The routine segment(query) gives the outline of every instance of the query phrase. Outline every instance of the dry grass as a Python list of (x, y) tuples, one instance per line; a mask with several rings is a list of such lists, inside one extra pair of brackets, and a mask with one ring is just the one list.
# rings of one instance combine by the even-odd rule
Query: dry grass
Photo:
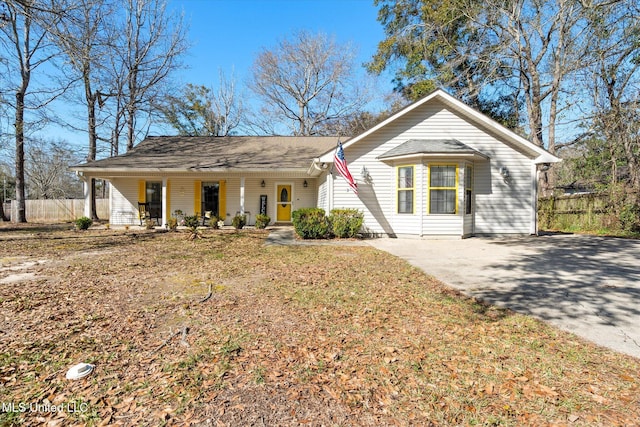
[[(35, 274), (26, 280), (0, 284), (0, 402), (5, 403), (0, 425), (82, 424), (95, 425), (201, 425), (473, 425), (640, 425), (640, 361), (593, 345), (524, 316), (466, 299), (396, 258), (368, 247), (330, 246), (264, 247), (265, 232), (246, 230), (236, 232), (206, 231), (200, 240), (189, 241), (180, 233), (105, 231), (26, 230), (22, 232), (0, 229), (0, 281), (19, 271)], [(82, 361), (94, 363), (97, 369), (87, 378), (73, 382), (63, 378), (68, 367)], [(43, 409), (53, 404), (65, 410), (56, 414)], [(200, 302), (211, 288), (211, 299)], [(186, 343), (180, 339), (186, 326)]]

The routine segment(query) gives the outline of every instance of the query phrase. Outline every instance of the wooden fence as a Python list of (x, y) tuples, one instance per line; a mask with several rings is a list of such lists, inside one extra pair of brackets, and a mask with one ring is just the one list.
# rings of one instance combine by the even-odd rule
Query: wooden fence
[[(84, 199), (40, 199), (38, 200), (26, 200), (25, 206), (26, 210), (26, 218), (28, 222), (68, 222), (84, 216)], [(109, 199), (96, 199), (96, 205), (97, 215), (102, 220), (109, 220)], [(11, 204), (5, 202), (5, 214), (11, 219), (16, 218), (17, 206), (16, 202), (12, 200)]]
[(607, 228), (616, 228), (618, 220), (612, 209), (609, 193), (591, 193), (548, 197), (539, 199), (538, 208), (538, 219), (540, 229), (569, 231), (578, 229), (586, 231)]

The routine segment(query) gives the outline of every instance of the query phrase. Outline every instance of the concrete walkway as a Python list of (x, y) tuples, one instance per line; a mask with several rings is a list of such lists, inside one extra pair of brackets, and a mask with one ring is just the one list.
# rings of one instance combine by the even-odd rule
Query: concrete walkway
[(600, 345), (640, 358), (640, 240), (633, 240), (574, 235), (549, 235), (548, 236), (502, 239), (426, 240), (404, 239), (376, 239), (366, 241), (372, 246), (401, 257), (431, 275), (466, 294), (503, 307), (534, 316)]

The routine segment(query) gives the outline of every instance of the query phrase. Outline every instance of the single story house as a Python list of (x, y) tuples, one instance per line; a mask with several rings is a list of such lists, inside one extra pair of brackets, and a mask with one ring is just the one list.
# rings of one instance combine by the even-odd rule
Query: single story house
[(235, 214), (247, 214), (249, 224), (255, 223), (255, 214), (266, 213), (276, 223), (290, 223), (292, 211), (305, 207), (322, 207), (328, 212), (335, 208), (355, 208), (364, 212), (364, 231), (373, 235), (466, 237), (476, 235), (537, 234), (537, 183), (539, 170), (561, 160), (441, 90), (437, 90), (361, 134), (342, 142), (347, 165), (357, 184), (357, 193), (333, 166), (338, 137), (311, 137), (277, 136), (183, 137), (179, 136), (149, 137), (125, 154), (72, 167), (85, 184), (85, 198), (89, 200), (90, 179), (104, 179), (110, 182), (110, 222), (114, 225), (139, 224), (138, 203), (147, 203), (156, 208), (159, 224), (164, 225), (177, 209), (188, 215), (210, 212), (230, 224)]

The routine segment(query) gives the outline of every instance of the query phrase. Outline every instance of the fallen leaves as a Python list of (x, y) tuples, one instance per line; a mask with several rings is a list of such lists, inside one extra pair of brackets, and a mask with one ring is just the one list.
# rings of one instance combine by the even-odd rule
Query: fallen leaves
[[(55, 233), (34, 239), (4, 240), (0, 254), (24, 261), (50, 259), (33, 267), (35, 278), (0, 286), (0, 326), (3, 348), (0, 352), (0, 402), (83, 402), (87, 411), (61, 414), (37, 413), (0, 414), (0, 423), (32, 425), (90, 424), (95, 425), (177, 424), (246, 425), (345, 425), (590, 424), (635, 424), (640, 418), (639, 361), (590, 346), (522, 316), (465, 299), (397, 259), (367, 247), (264, 247), (264, 232), (243, 231), (238, 233), (204, 232), (201, 239), (186, 241), (181, 234), (142, 232), (134, 239), (121, 232)], [(81, 361), (97, 365), (94, 374), (76, 382), (64, 381), (65, 368)]]

